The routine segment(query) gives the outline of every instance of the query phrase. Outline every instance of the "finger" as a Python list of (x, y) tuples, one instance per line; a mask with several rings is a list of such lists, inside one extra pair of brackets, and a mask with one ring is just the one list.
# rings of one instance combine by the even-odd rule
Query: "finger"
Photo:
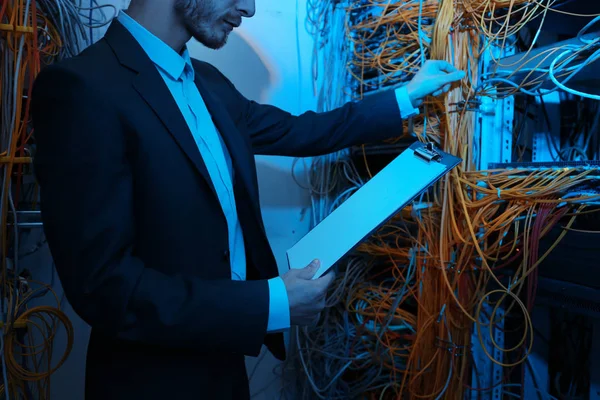
[(454, 82), (458, 81), (464, 78), (466, 75), (464, 71), (455, 71), (457, 72), (449, 73), (440, 78), (440, 83), (444, 85), (446, 84), (450, 84)]
[(318, 260), (313, 260), (308, 266), (300, 270), (299, 274), (297, 275), (301, 278), (306, 279), (312, 279), (315, 274), (318, 270), (320, 266), (320, 261)]
[(448, 84), (444, 86), (443, 91), (445, 93), (449, 92), (450, 88), (451, 90), (451, 86), (452, 85)]
[(442, 60), (438, 60), (435, 64), (436, 68), (441, 71), (448, 73), (453, 73), (458, 71), (457, 68), (448, 62)]
[(314, 280), (315, 285), (313, 286), (314, 290), (314, 297), (319, 300), (323, 299), (327, 296), (328, 290), (335, 276), (336, 275), (331, 271), (325, 275)]
[(433, 97), (437, 97), (443, 94), (443, 90), (442, 89), (435, 91), (432, 95)]
[(331, 270), (330, 272), (323, 276), (319, 278), (318, 279), (317, 281), (319, 285), (326, 290), (331, 284), (333, 281), (335, 277), (335, 273)]
[(322, 301), (324, 302), (327, 297), (328, 291), (328, 287), (326, 286), (318, 286), (315, 291), (315, 300), (320, 302)]

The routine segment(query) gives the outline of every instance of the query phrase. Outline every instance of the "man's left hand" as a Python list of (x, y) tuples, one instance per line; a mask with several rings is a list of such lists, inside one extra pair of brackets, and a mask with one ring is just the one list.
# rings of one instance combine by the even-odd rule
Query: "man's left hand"
[(459, 81), (465, 77), (465, 72), (457, 69), (449, 63), (445, 61), (432, 60), (428, 60), (406, 86), (409, 97), (413, 107), (417, 107), (421, 105), (425, 97), (432, 95), (437, 96), (446, 93), (450, 90), (452, 83)]

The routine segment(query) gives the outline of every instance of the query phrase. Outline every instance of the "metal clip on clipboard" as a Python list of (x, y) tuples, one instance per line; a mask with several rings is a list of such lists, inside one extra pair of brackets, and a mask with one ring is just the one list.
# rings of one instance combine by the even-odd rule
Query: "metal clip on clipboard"
[(427, 161), (438, 161), (442, 157), (440, 153), (435, 149), (433, 143), (429, 142), (423, 147), (416, 148), (414, 151), (415, 155), (422, 158)]
[(321, 265), (313, 279), (320, 277), (344, 256), (388, 221), (398, 212), (461, 162), (461, 159), (437, 149), (432, 143), (415, 142), (378, 173), (292, 247), (287, 252), (289, 268), (303, 268), (315, 259), (320, 260)]

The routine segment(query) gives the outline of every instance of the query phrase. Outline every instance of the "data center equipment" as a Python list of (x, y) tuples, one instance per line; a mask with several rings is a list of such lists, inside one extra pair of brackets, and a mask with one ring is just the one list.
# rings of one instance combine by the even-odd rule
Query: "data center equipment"
[[(369, 144), (314, 160), (312, 173), (314, 226), (318, 224), (416, 140), (431, 142), (464, 160), (455, 170), (398, 214), (337, 265), (337, 279), (318, 327), (295, 332), (289, 370), (300, 371), (285, 381), (298, 398), (457, 399), (595, 399), (600, 397), (600, 325), (598, 216), (600, 196), (600, 168), (598, 58), (600, 54), (600, 7), (596, 2), (576, 1), (403, 0), (382, 2), (309, 2), (309, 21), (315, 32), (316, 65), (322, 66), (314, 81), (321, 86), (320, 107), (325, 111), (349, 99), (359, 99), (406, 83), (427, 59), (443, 59), (468, 73), (463, 83), (441, 99), (428, 99), (418, 116), (404, 122), (403, 136), (387, 143)], [(343, 88), (346, 98), (328, 89), (333, 81)], [(330, 66), (346, 66), (346, 74)]]

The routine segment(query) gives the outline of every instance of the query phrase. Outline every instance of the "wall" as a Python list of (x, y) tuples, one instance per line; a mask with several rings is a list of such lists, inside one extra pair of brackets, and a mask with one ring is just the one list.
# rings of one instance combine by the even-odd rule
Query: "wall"
[[(310, 59), (312, 52), (312, 40), (304, 29), (305, 1), (258, 0), (256, 17), (244, 22), (241, 28), (233, 33), (227, 45), (219, 51), (208, 50), (193, 41), (189, 46), (192, 56), (211, 62), (227, 75), (242, 93), (250, 99), (274, 105), (293, 113), (316, 108), (310, 80)], [(310, 200), (308, 192), (297, 185), (292, 178), (291, 170), (293, 163), (292, 159), (281, 157), (257, 157), (257, 163), (263, 215), (267, 232), (282, 274), (286, 269), (285, 251), (308, 231), (310, 218)], [(62, 400), (83, 400), (85, 353), (90, 328), (74, 314), (67, 301), (62, 297), (63, 306), (73, 323), (75, 334), (73, 351), (66, 363), (54, 376), (52, 382), (52, 398)], [(277, 362), (269, 353), (258, 359), (248, 359), (249, 374), (261, 359), (251, 381), (251, 393), (262, 392), (256, 399), (279, 398), (279, 382), (272, 371)], [(63, 297), (47, 248), (42, 250), (24, 260), (38, 279), (54, 283), (58, 296)], [(55, 356), (59, 356), (66, 344), (65, 335), (62, 331), (56, 339)], [(128, 0), (100, 0), (99, 4), (113, 4), (121, 8)], [(304, 180), (304, 163), (298, 162), (295, 175)], [(39, 239), (39, 233), (33, 233), (28, 242), (32, 243)], [(95, 40), (103, 35), (103, 30), (97, 30), (94, 35)]]

